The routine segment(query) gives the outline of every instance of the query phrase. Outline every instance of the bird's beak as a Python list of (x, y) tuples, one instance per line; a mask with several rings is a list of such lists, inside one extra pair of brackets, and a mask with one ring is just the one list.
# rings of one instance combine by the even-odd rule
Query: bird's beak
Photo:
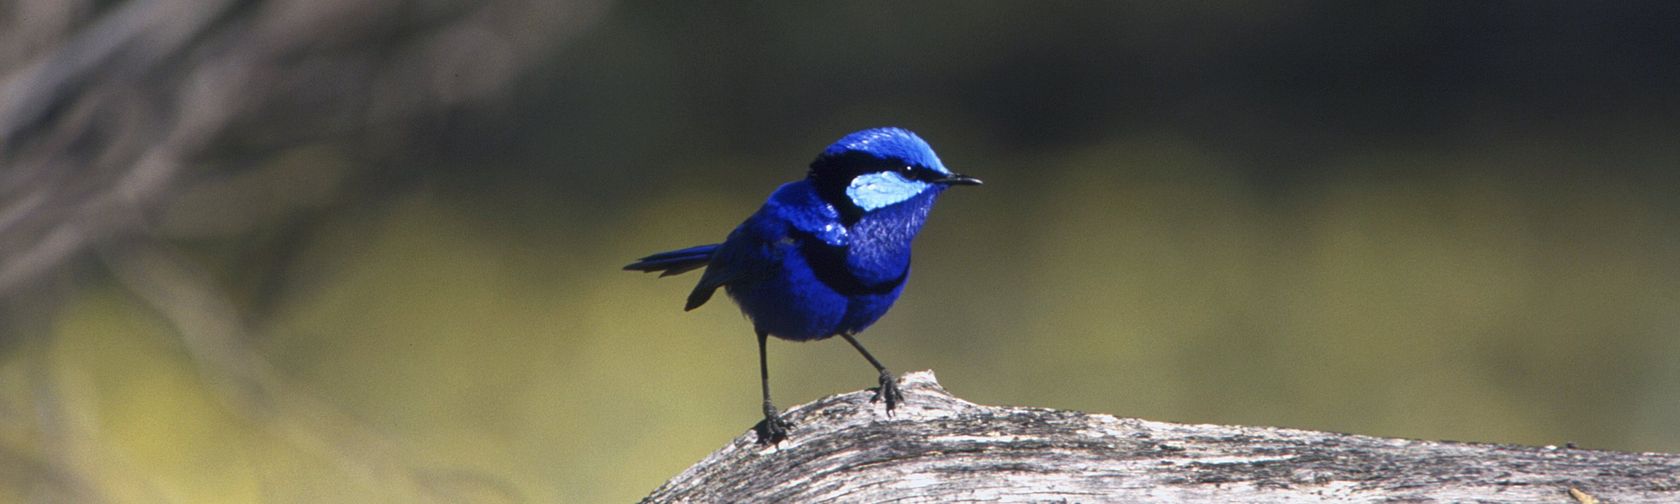
[(935, 182), (947, 185), (982, 185), (982, 181), (980, 179), (960, 174), (954, 174), (947, 177), (935, 180)]

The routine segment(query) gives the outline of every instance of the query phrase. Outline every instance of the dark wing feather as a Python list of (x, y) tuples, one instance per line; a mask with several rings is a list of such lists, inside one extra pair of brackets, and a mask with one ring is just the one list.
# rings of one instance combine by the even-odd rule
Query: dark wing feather
[(712, 296), (717, 288), (721, 287), (742, 277), (742, 266), (731, 260), (739, 257), (732, 255), (733, 249), (741, 248), (738, 241), (733, 248), (727, 243), (714, 254), (715, 260), (710, 263), (697, 284), (688, 297), (685, 306), (685, 311), (690, 311), (706, 303)]

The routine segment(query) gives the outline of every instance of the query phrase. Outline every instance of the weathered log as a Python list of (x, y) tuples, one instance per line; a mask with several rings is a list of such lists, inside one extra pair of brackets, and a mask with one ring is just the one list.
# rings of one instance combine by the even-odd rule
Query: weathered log
[(777, 446), (761, 446), (750, 430), (655, 490), (644, 502), (1237, 502), (1260, 503), (1337, 502), (1680, 502), (1680, 455), (1397, 439), (1269, 427), (1176, 424), (1052, 409), (982, 406), (953, 397), (926, 371), (906, 374), (901, 381), (907, 402), (889, 416), (868, 390), (832, 396), (792, 408), (785, 415), (796, 424), (790, 438)]

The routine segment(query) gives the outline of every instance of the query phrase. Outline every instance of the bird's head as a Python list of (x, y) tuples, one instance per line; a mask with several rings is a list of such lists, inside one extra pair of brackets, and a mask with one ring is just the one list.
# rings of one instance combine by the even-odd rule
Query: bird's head
[(826, 148), (811, 164), (809, 179), (823, 197), (850, 220), (869, 212), (927, 194), (936, 193), (951, 185), (980, 185), (980, 179), (954, 173), (947, 169), (926, 142), (908, 130), (892, 127), (861, 130), (847, 135)]

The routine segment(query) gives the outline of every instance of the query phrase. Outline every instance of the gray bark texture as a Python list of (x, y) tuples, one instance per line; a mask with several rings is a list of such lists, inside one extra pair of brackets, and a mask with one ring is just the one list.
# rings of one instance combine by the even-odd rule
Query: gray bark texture
[(1588, 503), (1680, 502), (1680, 455), (1396, 439), (1267, 427), (1175, 424), (1059, 410), (977, 405), (952, 396), (927, 371), (906, 374), (901, 381), (906, 403), (889, 416), (868, 390), (833, 396), (792, 408), (784, 415), (796, 424), (789, 439), (777, 446), (759, 446), (751, 430), (656, 489), (643, 503), (706, 502), (1234, 502), (1257, 503), (1340, 502), (1465, 502)]

